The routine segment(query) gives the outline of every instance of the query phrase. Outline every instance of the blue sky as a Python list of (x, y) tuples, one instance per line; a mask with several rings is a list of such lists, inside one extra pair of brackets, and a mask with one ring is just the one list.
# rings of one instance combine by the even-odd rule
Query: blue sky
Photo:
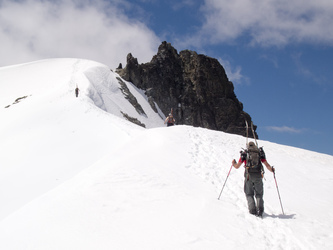
[(224, 67), (230, 80), (234, 83), (236, 96), (244, 105), (244, 110), (249, 113), (258, 127), (257, 131), (261, 139), (333, 155), (331, 127), (333, 123), (332, 99), (333, 89), (333, 30), (330, 26), (333, 22), (333, 2), (324, 0), (296, 0), (292, 1), (280, 0), (271, 1), (263, 0), (201, 0), (134, 0), (130, 1), (116, 0), (77, 1), (73, 0), (61, 1), (22, 0), (16, 1), (0, 0), (0, 37), (2, 44), (0, 51), (0, 66), (4, 66), (55, 57), (76, 57), (94, 60), (104, 63), (115, 69), (120, 62), (126, 64), (126, 55), (130, 52), (142, 63), (150, 61), (162, 41), (170, 42), (177, 50), (190, 49), (218, 59)]

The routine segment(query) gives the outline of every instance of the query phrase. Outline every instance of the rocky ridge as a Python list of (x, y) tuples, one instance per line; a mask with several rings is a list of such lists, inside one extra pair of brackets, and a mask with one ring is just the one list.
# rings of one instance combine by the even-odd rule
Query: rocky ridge
[(236, 97), (233, 84), (228, 78), (223, 67), (216, 59), (188, 50), (184, 50), (179, 53), (170, 43), (162, 42), (158, 49), (157, 53), (149, 63), (139, 64), (137, 58), (133, 57), (131, 53), (128, 54), (126, 68), (118, 67), (117, 72), (122, 78), (133, 83), (137, 87), (144, 90), (153, 109), (156, 110), (155, 102), (167, 117), (172, 107), (177, 124), (183, 124), (211, 129), (246, 136), (245, 123), (246, 119), (250, 124), (252, 119), (249, 114), (243, 111), (243, 105)]

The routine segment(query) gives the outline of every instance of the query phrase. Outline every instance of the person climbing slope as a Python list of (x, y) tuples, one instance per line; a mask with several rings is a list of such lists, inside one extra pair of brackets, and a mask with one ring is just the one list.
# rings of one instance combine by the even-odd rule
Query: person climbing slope
[(244, 184), (244, 190), (246, 197), (248, 205), (249, 213), (257, 216), (262, 217), (264, 210), (264, 203), (263, 196), (264, 192), (262, 179), (264, 171), (262, 163), (264, 164), (269, 171), (274, 172), (275, 170), (267, 161), (262, 146), (259, 150), (253, 141), (247, 144), (247, 149), (241, 152), (241, 156), (237, 164), (235, 158), (232, 162), (232, 166), (237, 169), (244, 163), (245, 171), (244, 175), (245, 179)]
[(76, 85), (75, 92), (76, 97), (78, 97), (79, 93), (80, 89), (79, 91), (78, 85), (77, 87)]
[(171, 112), (169, 115), (165, 120), (164, 124), (168, 123), (167, 124), (168, 128), (169, 126), (173, 126), (175, 124), (175, 120)]

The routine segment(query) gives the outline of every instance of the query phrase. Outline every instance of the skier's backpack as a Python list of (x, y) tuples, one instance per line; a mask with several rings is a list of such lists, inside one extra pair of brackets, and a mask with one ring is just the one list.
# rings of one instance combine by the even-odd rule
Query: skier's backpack
[(259, 173), (261, 172), (263, 167), (261, 161), (261, 155), (259, 150), (255, 145), (253, 142), (250, 142), (246, 151), (247, 151), (246, 160), (246, 167), (248, 172), (251, 173)]

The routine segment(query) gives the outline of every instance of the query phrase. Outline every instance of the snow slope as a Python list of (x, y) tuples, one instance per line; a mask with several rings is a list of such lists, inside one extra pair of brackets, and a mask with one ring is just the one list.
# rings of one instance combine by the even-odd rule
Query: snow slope
[[(99, 63), (76, 59), (53, 59), (0, 69), (0, 139), (0, 201), (0, 249), (246, 249), (333, 249), (333, 213), (331, 209), (333, 201), (330, 191), (333, 187), (333, 156), (326, 155), (264, 141), (258, 143), (264, 147), (268, 160), (276, 169), (276, 175), (285, 215), (282, 212), (273, 175), (267, 171), (265, 185), (265, 216), (262, 220), (248, 214), (243, 189), (243, 170), (232, 169), (220, 200), (217, 199), (230, 168), (231, 160), (239, 157), (239, 151), (245, 144), (245, 138), (221, 132), (187, 126), (163, 127), (163, 119), (151, 109), (142, 92), (129, 83), (125, 83), (141, 105), (147, 115), (139, 115), (119, 89), (118, 75)], [(120, 111), (124, 112), (146, 124), (148, 130), (124, 120)], [(81, 91), (79, 98), (74, 98), (74, 89), (77, 83)], [(28, 96), (16, 104), (11, 104), (19, 97)]]

